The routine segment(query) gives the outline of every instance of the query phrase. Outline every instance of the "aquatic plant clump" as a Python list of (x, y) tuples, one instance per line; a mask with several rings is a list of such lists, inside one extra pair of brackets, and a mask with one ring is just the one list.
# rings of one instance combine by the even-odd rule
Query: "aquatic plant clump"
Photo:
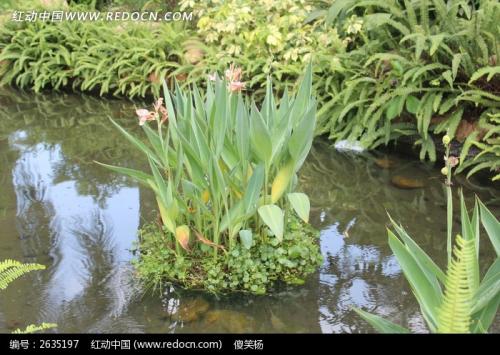
[[(133, 136), (119, 125), (112, 121), (128, 141), (143, 153), (150, 167), (150, 173), (131, 169), (102, 164), (108, 168), (131, 177), (153, 191), (156, 198), (161, 228), (151, 234), (156, 236), (158, 243), (154, 252), (164, 256), (160, 259), (168, 262), (165, 273), (174, 272), (169, 279), (184, 280), (187, 273), (198, 276), (199, 282), (189, 281), (193, 285), (212, 283), (211, 290), (226, 289), (246, 289), (238, 284), (251, 276), (240, 275), (234, 280), (218, 279), (217, 275), (205, 272), (210, 264), (211, 270), (225, 270), (241, 256), (245, 262), (234, 269), (247, 269), (255, 276), (255, 268), (261, 263), (267, 247), (272, 246), (277, 249), (270, 254), (301, 255), (305, 249), (302, 266), (308, 265), (317, 266), (317, 258), (307, 256), (313, 247), (297, 237), (290, 243), (286, 235), (291, 230), (290, 221), (299, 218), (305, 225), (309, 222), (310, 202), (306, 194), (294, 191), (298, 182), (297, 174), (311, 148), (315, 128), (316, 102), (312, 95), (312, 67), (308, 66), (297, 94), (290, 97), (286, 91), (276, 105), (271, 79), (267, 82), (266, 95), (260, 109), (253, 102), (246, 101), (240, 92), (246, 88), (241, 69), (231, 65), (221, 80), (215, 73), (209, 76), (206, 93), (202, 95), (195, 85), (192, 90), (183, 90), (177, 86), (173, 96), (164, 82), (164, 98), (157, 99), (152, 110), (142, 108), (135, 110), (148, 142)], [(292, 280), (310, 272), (310, 267), (301, 267), (289, 274), (282, 272), (278, 258), (272, 265), (261, 266), (260, 280), (251, 291), (262, 292), (270, 279)], [(282, 259), (292, 269), (296, 267), (291, 261)], [(189, 260), (201, 260), (190, 265)], [(148, 248), (144, 248), (143, 254), (148, 255)], [(268, 271), (278, 269), (274, 275)]]
[(304, 283), (307, 276), (315, 272), (320, 265), (322, 261), (318, 240), (319, 234), (317, 230), (296, 218), (291, 218), (282, 243), (278, 243), (275, 239), (271, 239), (254, 241), (250, 248), (239, 245), (215, 260), (211, 258), (206, 258), (204, 251), (197, 251), (179, 258), (172, 249), (164, 248), (161, 235), (165, 232), (156, 224), (151, 223), (144, 226), (140, 232), (140, 241), (137, 249), (141, 255), (135, 262), (139, 277), (145, 284), (154, 288), (161, 288), (167, 284), (175, 284), (191, 289), (202, 289), (216, 293), (224, 293), (237, 291), (248, 292), (256, 294), (264, 294), (272, 289), (276, 284), (278, 280), (290, 285), (300, 285)]

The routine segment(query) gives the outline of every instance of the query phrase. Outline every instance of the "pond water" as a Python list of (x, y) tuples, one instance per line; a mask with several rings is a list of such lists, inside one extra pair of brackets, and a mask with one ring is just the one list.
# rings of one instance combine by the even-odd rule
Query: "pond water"
[[(53, 322), (58, 324), (57, 332), (354, 332), (372, 332), (371, 328), (350, 309), (353, 305), (375, 312), (419, 332), (426, 331), (416, 302), (387, 243), (387, 212), (403, 224), (418, 243), (442, 266), (446, 255), (445, 196), (439, 168), (391, 153), (365, 153), (356, 155), (336, 152), (327, 141), (318, 140), (300, 174), (300, 188), (310, 195), (312, 208), (311, 223), (321, 230), (321, 246), (324, 262), (319, 271), (299, 287), (280, 287), (275, 293), (265, 296), (234, 295), (221, 297), (169, 287), (161, 293), (147, 292), (134, 283), (134, 272), (130, 265), (138, 227), (153, 216), (154, 204), (151, 194), (128, 179), (99, 167), (94, 161), (139, 168), (143, 164), (140, 157), (109, 123), (107, 116), (112, 116), (125, 126), (138, 129), (133, 112), (134, 104), (126, 101), (111, 101), (68, 94), (35, 95), (4, 89), (0, 93), (0, 260), (7, 258), (44, 264), (48, 269), (23, 276), (0, 294), (0, 332), (8, 332), (31, 323)], [(459, 177), (454, 185), (463, 187), (468, 203), (476, 193), (489, 205), (495, 215), (500, 214), (500, 189), (492, 183)], [(491, 247), (485, 242), (482, 249), (483, 274), (492, 259)], [(415, 189), (403, 189), (394, 185), (394, 180), (405, 182), (424, 185)], [(498, 316), (493, 331), (500, 331)]]

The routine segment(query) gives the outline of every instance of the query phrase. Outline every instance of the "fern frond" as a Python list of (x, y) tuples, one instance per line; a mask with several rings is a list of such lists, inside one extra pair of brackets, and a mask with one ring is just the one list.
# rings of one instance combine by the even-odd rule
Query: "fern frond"
[(469, 333), (470, 331), (472, 302), (475, 290), (472, 290), (471, 281), (474, 265), (474, 261), (476, 257), (475, 244), (475, 240), (465, 240), (458, 234), (455, 241), (454, 253), (454, 257), (449, 266), (446, 276), (444, 298), (438, 313), (438, 332), (443, 333)]
[(12, 282), (18, 278), (31, 271), (46, 269), (44, 265), (32, 263), (26, 264), (13, 260), (8, 259), (0, 262), (0, 289), (4, 289)]
[(32, 324), (26, 327), (24, 330), (21, 329), (17, 329), (11, 333), (16, 334), (31, 334), (36, 332), (43, 331), (49, 329), (56, 328), (58, 324), (52, 323), (43, 323), (39, 325), (34, 325)]

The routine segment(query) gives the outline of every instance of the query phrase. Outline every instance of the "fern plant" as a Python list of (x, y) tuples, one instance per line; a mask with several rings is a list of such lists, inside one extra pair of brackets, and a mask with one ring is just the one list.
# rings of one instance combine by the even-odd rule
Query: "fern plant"
[[(32, 271), (41, 270), (45, 269), (44, 265), (33, 263), (22, 263), (18, 261), (8, 259), (0, 262), (0, 289), (3, 290), (7, 288), (7, 286), (20, 277)], [(39, 325), (35, 325), (31, 324), (23, 330), (17, 328), (12, 334), (24, 334), (33, 333), (57, 327), (57, 324), (51, 323), (43, 323)]]
[(0, 289), (2, 290), (6, 289), (9, 284), (20, 277), (29, 272), (37, 270), (41, 270), (45, 269), (45, 266), (39, 264), (31, 263), (23, 263), (13, 260), (8, 259), (0, 262)]
[(57, 90), (64, 88), (76, 90), (97, 92), (99, 95), (112, 94), (116, 96), (141, 97), (152, 94), (159, 95), (161, 79), (177, 75), (176, 71), (186, 60), (181, 45), (189, 39), (190, 33), (182, 28), (182, 24), (177, 23), (157, 25), (153, 24), (135, 24), (123, 27), (110, 23), (69, 21), (55, 24), (40, 22), (6, 26), (0, 30), (0, 70), (1, 84), (13, 84), (22, 88), (31, 87), (37, 92), (45, 88)]
[(30, 334), (50, 329), (57, 327), (57, 324), (53, 323), (42, 323), (39, 325), (30, 325), (28, 326), (24, 329), (17, 329), (11, 333), (15, 334)]
[[(438, 135), (448, 131), (449, 135), (463, 141), (459, 172), (471, 167), (469, 175), (488, 168), (493, 174), (494, 180), (500, 179), (500, 154), (498, 118), (500, 103), (500, 67), (498, 63), (500, 48), (499, 37), (500, 5), (497, 1), (427, 0), (412, 1), (380, 0), (370, 1), (336, 0), (330, 7), (317, 13), (323, 15), (326, 27), (333, 24), (341, 34), (348, 35), (350, 39), (349, 50), (344, 54), (340, 54), (334, 77), (317, 84), (324, 104), (319, 112), (318, 133), (328, 133), (331, 139), (359, 139), (367, 148), (373, 148), (404, 136), (416, 136), (415, 144), (420, 146), (420, 158), (435, 161), (437, 154), (432, 134)], [(344, 24), (355, 17), (361, 18), (362, 28), (356, 33)], [(480, 152), (473, 159), (469, 157), (472, 147)]]

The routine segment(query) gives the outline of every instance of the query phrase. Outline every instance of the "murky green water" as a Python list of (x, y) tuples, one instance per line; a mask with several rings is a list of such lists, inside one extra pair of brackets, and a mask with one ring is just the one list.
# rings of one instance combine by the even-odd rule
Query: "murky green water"
[[(31, 323), (56, 322), (59, 332), (366, 332), (373, 331), (349, 309), (353, 306), (363, 307), (419, 331), (426, 331), (416, 303), (395, 259), (391, 254), (386, 237), (387, 211), (405, 226), (424, 249), (443, 266), (445, 255), (445, 199), (439, 170), (427, 164), (381, 153), (356, 155), (336, 152), (325, 142), (317, 142), (300, 174), (301, 188), (311, 196), (312, 223), (321, 230), (321, 247), (325, 260), (319, 272), (309, 278), (305, 286), (284, 288), (269, 296), (255, 297), (241, 294), (217, 299), (211, 295), (168, 289), (163, 295), (146, 293), (133, 282), (133, 273), (129, 264), (138, 226), (151, 216), (154, 205), (151, 195), (132, 182), (96, 165), (93, 160), (136, 168), (142, 164), (137, 154), (109, 124), (108, 115), (120, 120), (122, 125), (137, 128), (131, 103), (60, 94), (33, 95), (5, 89), (0, 92), (0, 259), (8, 258), (45, 264), (48, 270), (32, 273), (17, 281), (0, 294), (0, 333)], [(467, 199), (471, 203), (475, 192), (488, 204), (497, 216), (500, 212), (500, 190), (494, 185), (475, 180), (468, 182), (459, 177), (457, 184), (464, 187)], [(418, 180), (425, 187), (411, 190), (397, 188), (390, 182), (396, 175)], [(491, 262), (491, 253), (483, 247), (483, 270)], [(499, 331), (498, 317), (494, 330)]]

